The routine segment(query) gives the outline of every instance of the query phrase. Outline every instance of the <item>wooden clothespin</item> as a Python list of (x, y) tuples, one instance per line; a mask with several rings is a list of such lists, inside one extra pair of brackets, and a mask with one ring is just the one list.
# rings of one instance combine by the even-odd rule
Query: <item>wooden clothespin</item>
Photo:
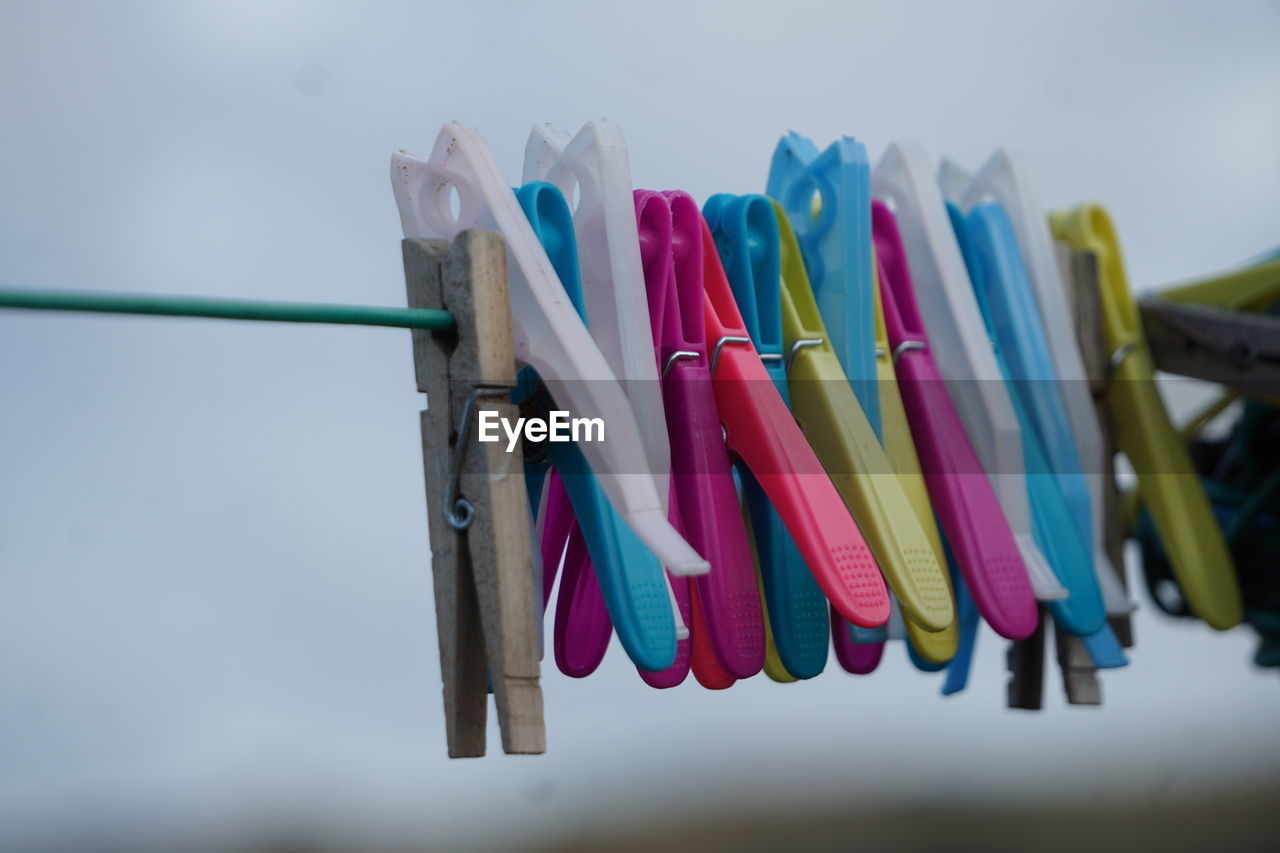
[[(1125, 529), (1121, 497), (1112, 464), (1117, 451), (1113, 428), (1105, 403), (1107, 385), (1110, 380), (1110, 354), (1107, 350), (1102, 323), (1101, 295), (1098, 259), (1094, 253), (1074, 250), (1059, 242), (1057, 250), (1071, 305), (1077, 338), (1099, 421), (1104, 445), (1103, 496), (1104, 539), (1108, 556), (1123, 580)], [(1065, 692), (1070, 704), (1098, 705), (1102, 703), (1101, 689), (1094, 666), (1080, 639), (1055, 628), (1055, 646)], [(1108, 621), (1123, 647), (1133, 646), (1132, 622), (1128, 615), (1112, 615)]]
[[(1103, 513), (1106, 550), (1123, 584), (1124, 549), (1126, 534), (1121, 497), (1112, 461), (1118, 451), (1109, 414), (1104, 402), (1111, 372), (1111, 354), (1107, 349), (1102, 324), (1101, 294), (1098, 258), (1093, 252), (1075, 251), (1060, 242), (1058, 250), (1069, 292), (1077, 335), (1103, 435), (1107, 464), (1104, 469), (1104, 506)], [(1125, 648), (1132, 647), (1134, 643), (1130, 616), (1112, 616), (1110, 625)]]
[(1157, 368), (1168, 372), (1223, 384), (1247, 394), (1280, 397), (1280, 317), (1268, 315), (1172, 301), (1156, 297), (1141, 300), (1138, 307)]
[(516, 380), (503, 238), (492, 232), (472, 230), (460, 233), (453, 242), (407, 238), (402, 244), (409, 307), (449, 309), (455, 320), (455, 330), (447, 332), (412, 331), (417, 390), (427, 393), (427, 407), (420, 416), (448, 750), (450, 757), (477, 757), (486, 754), (487, 680), (494, 694), (504, 753), (532, 754), (546, 752), (537, 627), (540, 610), (534, 595), (527, 502), (521, 453), (506, 453), (501, 443), (479, 443), (476, 422), (481, 407), (513, 420), (519, 415), (509, 396)]

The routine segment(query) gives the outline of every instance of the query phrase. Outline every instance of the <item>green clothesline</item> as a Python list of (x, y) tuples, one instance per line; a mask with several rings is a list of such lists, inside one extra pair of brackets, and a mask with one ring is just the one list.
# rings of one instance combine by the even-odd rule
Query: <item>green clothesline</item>
[(0, 288), (0, 308), (193, 317), (278, 322), (337, 324), (421, 329), (441, 331), (453, 328), (454, 322), (451, 314), (444, 310), (313, 303), (292, 303), (165, 295), (108, 293)]

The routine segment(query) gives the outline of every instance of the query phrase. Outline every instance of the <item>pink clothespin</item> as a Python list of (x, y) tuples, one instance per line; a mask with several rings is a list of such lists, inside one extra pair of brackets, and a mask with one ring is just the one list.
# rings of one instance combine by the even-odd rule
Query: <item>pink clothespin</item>
[(678, 508), (679, 528), (693, 547), (711, 564), (711, 571), (694, 579), (696, 590), (692, 629), (694, 644), (700, 651), (697, 629), (704, 628), (708, 644), (724, 673), (711, 672), (704, 655), (695, 655), (699, 679), (722, 683), (723, 675), (744, 679), (759, 672), (764, 662), (764, 631), (761, 601), (711, 381), (703, 302), (703, 219), (695, 201), (685, 192), (636, 191), (635, 198), (650, 318), (671, 447), (672, 469), (672, 506)]
[(886, 623), (890, 612), (888, 592), (875, 559), (834, 486), (778, 392), (750, 338), (721, 263), (711, 232), (704, 220), (702, 229), (706, 337), (710, 350), (710, 368), (717, 405), (729, 449), (740, 458), (767, 494), (824, 594), (844, 618), (862, 627), (875, 628)]
[(872, 203), (874, 238), (880, 266), (883, 307), (901, 393), (933, 506), (962, 574), (984, 618), (1001, 636), (1019, 640), (1033, 633), (1039, 620), (1036, 600), (1020, 554), (988, 478), (968, 438), (934, 360), (919, 312), (897, 223), (888, 207), (878, 200)]

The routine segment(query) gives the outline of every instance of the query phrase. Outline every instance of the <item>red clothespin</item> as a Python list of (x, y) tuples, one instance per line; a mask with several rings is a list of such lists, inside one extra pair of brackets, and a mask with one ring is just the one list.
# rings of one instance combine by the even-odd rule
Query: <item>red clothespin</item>
[(704, 291), (707, 340), (711, 345), (711, 372), (717, 405), (729, 449), (740, 458), (767, 494), (824, 593), (844, 619), (870, 629), (885, 624), (890, 614), (888, 593), (877, 564), (838, 493), (767, 374), (736, 305), (708, 225), (702, 224), (704, 264)]

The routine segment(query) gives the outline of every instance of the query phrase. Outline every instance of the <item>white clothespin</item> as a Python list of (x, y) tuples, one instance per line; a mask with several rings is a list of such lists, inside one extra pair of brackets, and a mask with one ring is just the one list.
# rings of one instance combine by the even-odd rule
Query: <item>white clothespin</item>
[[(403, 152), (392, 155), (391, 176), (405, 236), (449, 239), (467, 228), (485, 228), (501, 232), (507, 245), (514, 350), (517, 360), (535, 367), (555, 400), (579, 417), (604, 419), (606, 441), (583, 442), (581, 449), (616, 510), (663, 564), (676, 574), (706, 573), (709, 566), (669, 523), (654, 477), (648, 472), (628, 473), (636, 470), (635, 449), (645, 447), (640, 426), (622, 387), (570, 301), (486, 142), (477, 132), (454, 121), (443, 127), (429, 159)], [(456, 191), (460, 210), (455, 217), (450, 208), (450, 190)]]
[(1078, 454), (1089, 487), (1090, 511), (1087, 540), (1092, 543), (1095, 569), (1109, 615), (1123, 615), (1135, 609), (1108, 557), (1105, 542), (1103, 486), (1104, 447), (1079, 346), (1075, 338), (1066, 292), (1044, 209), (1041, 207), (1031, 172), (1022, 161), (1003, 150), (997, 150), (959, 192), (948, 193), (966, 211), (989, 197), (999, 203), (1010, 219), (1035, 295)]
[[(577, 203), (572, 210), (589, 331), (626, 392), (641, 430), (644, 454), (664, 509), (668, 506), (671, 462), (670, 444), (653, 343), (627, 147), (620, 128), (607, 122), (588, 122), (574, 137), (548, 123), (532, 128), (526, 147), (522, 181), (545, 180), (557, 186), (568, 200), (572, 200), (577, 186)], [(679, 637), (685, 638), (689, 633), (667, 579)]]
[(917, 147), (895, 143), (890, 145), (873, 171), (872, 193), (894, 205), (919, 300), (919, 306), (932, 348), (951, 397), (993, 487), (1015, 539), (1037, 598), (1046, 601), (1067, 596), (1033, 539), (1024, 470), (1021, 430), (981, 315), (946, 211), (945, 202), (925, 153)]
[(572, 199), (575, 183), (579, 193), (573, 217), (589, 330), (614, 373), (622, 382), (641, 430), (642, 446), (664, 507), (667, 503), (671, 463), (669, 439), (651, 332), (627, 148), (619, 128), (607, 122), (589, 122), (573, 137), (549, 124), (533, 127), (526, 147), (523, 181), (545, 180), (559, 187), (567, 199)]

